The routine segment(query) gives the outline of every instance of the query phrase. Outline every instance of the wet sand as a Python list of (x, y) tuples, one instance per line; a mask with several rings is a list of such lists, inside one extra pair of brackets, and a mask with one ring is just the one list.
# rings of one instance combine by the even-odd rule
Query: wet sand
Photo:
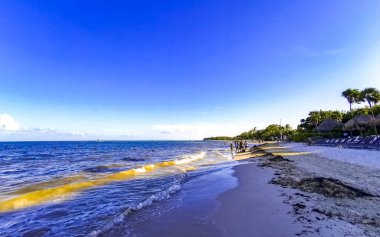
[(221, 205), (208, 217), (222, 230), (225, 236), (293, 236), (301, 230), (301, 227), (295, 223), (295, 218), (287, 214), (293, 209), (284, 203), (279, 188), (268, 184), (272, 176), (270, 170), (259, 168), (254, 162), (234, 167), (235, 172), (234, 175), (238, 178), (239, 184), (237, 187), (224, 193), (217, 198)]
[[(211, 180), (204, 177), (197, 181), (192, 182), (193, 188), (198, 187), (197, 192), (188, 194), (181, 201), (180, 206), (164, 213), (158, 217), (149, 219), (142, 222), (131, 228), (131, 235), (140, 236), (293, 236), (300, 231), (301, 227), (295, 222), (295, 218), (288, 214), (293, 208), (283, 202), (280, 190), (283, 188), (272, 185), (267, 185), (273, 174), (270, 170), (261, 168), (253, 163), (247, 163), (233, 167), (230, 177), (226, 177), (218, 178), (218, 176)], [(221, 192), (217, 188), (226, 184), (224, 182), (232, 182), (231, 179), (236, 181), (235, 187), (230, 186), (228, 191)], [(168, 200), (163, 206), (170, 206), (173, 200)], [(208, 182), (204, 183), (205, 178)]]

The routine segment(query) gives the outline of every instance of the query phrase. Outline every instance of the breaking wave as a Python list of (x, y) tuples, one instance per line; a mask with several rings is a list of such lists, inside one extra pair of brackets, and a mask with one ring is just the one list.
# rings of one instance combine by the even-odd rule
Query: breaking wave
[[(80, 191), (81, 191), (115, 182), (128, 180), (138, 178), (141, 174), (154, 171), (164, 167), (175, 167), (179, 165), (187, 164), (201, 159), (206, 156), (206, 152), (202, 152), (190, 155), (184, 155), (179, 159), (169, 161), (165, 161), (153, 164), (150, 164), (136, 168), (113, 173), (109, 173), (106, 175), (102, 175), (96, 176), (90, 179), (76, 180), (76, 182), (70, 183), (66, 183), (62, 185), (54, 186), (54, 183), (48, 182), (49, 186), (42, 185), (41, 189), (34, 190), (31, 192), (27, 192), (7, 200), (0, 201), (0, 212), (7, 212), (37, 205), (51, 201), (62, 200)], [(187, 168), (182, 170), (186, 172)]]
[(173, 194), (180, 190), (181, 188), (180, 182), (178, 182), (168, 188), (150, 196), (142, 202), (138, 203), (135, 207), (131, 207), (127, 209), (118, 215), (114, 217), (110, 220), (103, 226), (99, 229), (93, 231), (86, 236), (88, 237), (96, 237), (103, 233), (112, 229), (116, 225), (123, 222), (130, 214), (144, 208), (149, 206), (156, 202), (158, 202), (167, 199)]

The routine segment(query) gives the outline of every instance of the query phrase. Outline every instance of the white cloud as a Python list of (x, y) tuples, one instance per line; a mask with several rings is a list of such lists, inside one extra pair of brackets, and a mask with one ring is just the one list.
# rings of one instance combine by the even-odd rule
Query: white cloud
[(92, 135), (81, 131), (61, 131), (51, 128), (24, 128), (10, 115), (5, 113), (0, 115), (0, 138), (3, 140), (43, 140), (47, 139), (48, 140), (73, 139), (89, 137)]
[(21, 127), (19, 123), (11, 116), (7, 114), (1, 114), (0, 117), (0, 131), (16, 131), (21, 130)]

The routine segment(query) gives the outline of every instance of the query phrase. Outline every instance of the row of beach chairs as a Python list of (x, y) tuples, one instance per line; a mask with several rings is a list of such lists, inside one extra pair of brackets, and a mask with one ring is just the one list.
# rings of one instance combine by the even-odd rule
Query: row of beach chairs
[(350, 148), (361, 149), (367, 149), (380, 150), (380, 136), (376, 135), (378, 136), (372, 135), (374, 136), (360, 137), (361, 136), (343, 138), (329, 139), (320, 138), (318, 139), (313, 139), (308, 142), (309, 145), (325, 146), (334, 147)]

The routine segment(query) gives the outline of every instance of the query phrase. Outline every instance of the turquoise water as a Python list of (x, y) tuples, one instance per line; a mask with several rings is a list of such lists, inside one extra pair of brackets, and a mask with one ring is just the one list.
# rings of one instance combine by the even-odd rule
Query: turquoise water
[(117, 223), (128, 221), (128, 216), (132, 213), (137, 213), (142, 209), (149, 210), (150, 206), (179, 193), (183, 184), (195, 177), (220, 170), (235, 164), (231, 159), (231, 155), (228, 144), (222, 142), (202, 141), (155, 141), (147, 142), (137, 141), (135, 142), (20, 142), (0, 143), (0, 236), (97, 236)]

